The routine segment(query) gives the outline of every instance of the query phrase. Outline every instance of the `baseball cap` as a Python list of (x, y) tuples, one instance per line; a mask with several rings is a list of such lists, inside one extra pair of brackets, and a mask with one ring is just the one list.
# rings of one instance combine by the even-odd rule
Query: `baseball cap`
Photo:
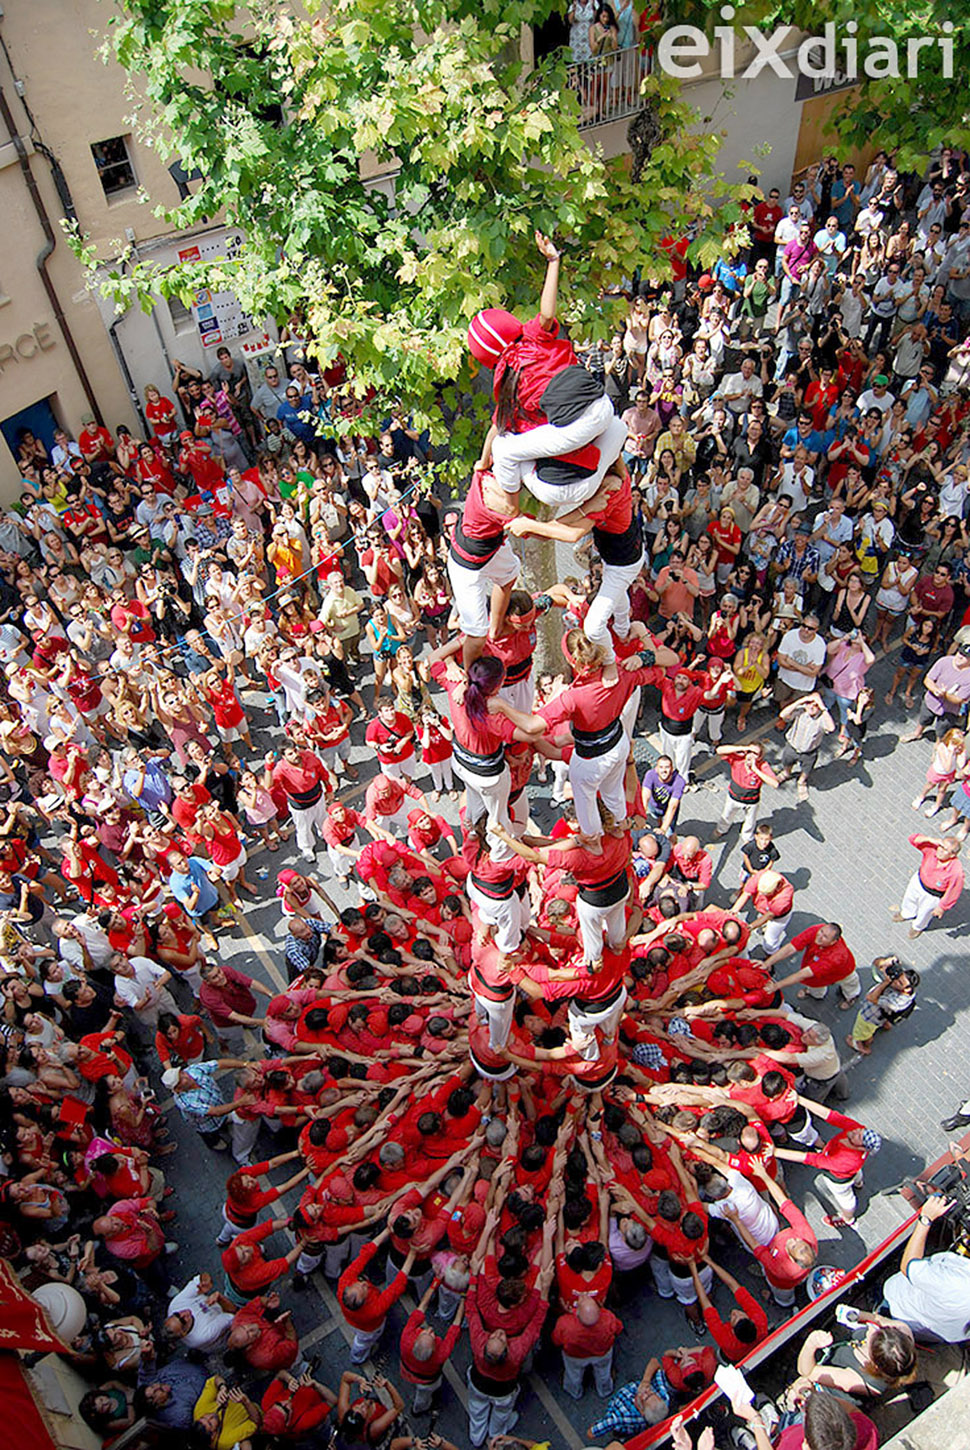
[(879, 1151), (882, 1145), (882, 1139), (880, 1134), (875, 1130), (870, 1128), (866, 1128), (863, 1133), (863, 1147), (867, 1152), (872, 1153)]
[(888, 386), (888, 377), (884, 374), (879, 374), (873, 378), (874, 385), (881, 386)]
[(180, 1069), (175, 1067), (171, 1067), (162, 1072), (161, 1079), (163, 1086), (169, 1089), (174, 1089), (178, 1084), (181, 1076)]

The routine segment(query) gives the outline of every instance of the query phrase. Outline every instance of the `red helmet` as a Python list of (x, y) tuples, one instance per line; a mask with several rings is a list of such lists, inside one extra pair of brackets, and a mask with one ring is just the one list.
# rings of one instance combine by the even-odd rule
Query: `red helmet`
[(487, 368), (494, 368), (505, 350), (522, 336), (523, 326), (508, 310), (497, 308), (487, 308), (478, 312), (469, 326), (467, 335), (469, 348), (474, 357)]

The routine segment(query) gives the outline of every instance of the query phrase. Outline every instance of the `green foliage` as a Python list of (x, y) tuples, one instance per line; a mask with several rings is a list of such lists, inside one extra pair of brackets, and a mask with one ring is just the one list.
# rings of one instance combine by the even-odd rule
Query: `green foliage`
[[(128, 71), (142, 97), (140, 131), (163, 156), (203, 175), (192, 196), (165, 217), (181, 229), (221, 214), (248, 238), (238, 256), (217, 265), (139, 263), (114, 272), (107, 285), (119, 304), (175, 294), (187, 301), (198, 285), (232, 288), (249, 314), (283, 320), (296, 310), (308, 317), (322, 362), (343, 354), (358, 385), (405, 398), (420, 424), (443, 433), (436, 398), (465, 405), (452, 439), (459, 466), (476, 457), (481, 420), (467, 411), (470, 377), (464, 334), (471, 314), (485, 304), (534, 311), (544, 267), (533, 242), (535, 228), (553, 235), (566, 251), (560, 311), (579, 337), (604, 338), (616, 322), (618, 303), (603, 294), (642, 266), (648, 275), (670, 275), (660, 239), (695, 226), (697, 251), (707, 264), (723, 249), (724, 222), (739, 222), (733, 245), (746, 241), (739, 201), (750, 191), (714, 175), (719, 137), (691, 131), (694, 118), (669, 80), (650, 80), (644, 89), (660, 120), (663, 138), (633, 186), (627, 157), (609, 161), (590, 149), (578, 128), (580, 111), (562, 62), (554, 59), (527, 75), (518, 61), (519, 26), (548, 16), (556, 0), (331, 0), (299, 17), (285, 0), (256, 0), (245, 9), (227, 0), (122, 0), (106, 47)], [(283, 105), (282, 126), (271, 109)]]

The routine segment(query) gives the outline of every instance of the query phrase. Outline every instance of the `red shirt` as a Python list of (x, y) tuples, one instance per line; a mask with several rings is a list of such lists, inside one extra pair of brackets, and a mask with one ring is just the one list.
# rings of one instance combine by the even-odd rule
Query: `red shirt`
[(804, 930), (793, 937), (791, 943), (796, 952), (803, 952), (802, 968), (809, 968), (811, 972), (811, 986), (820, 987), (832, 985), (850, 976), (856, 969), (855, 958), (841, 937), (831, 945), (818, 947), (814, 944), (821, 924)]
[(273, 785), (281, 785), (290, 803), (298, 809), (307, 808), (321, 799), (324, 786), (330, 781), (329, 773), (324, 765), (314, 753), (303, 749), (299, 754), (299, 762), (295, 765), (284, 759), (274, 765), (271, 778)]
[(553, 1330), (552, 1342), (566, 1354), (576, 1358), (592, 1358), (607, 1354), (624, 1327), (622, 1323), (610, 1310), (602, 1309), (596, 1323), (590, 1327), (582, 1325), (574, 1312), (561, 1314)]
[(751, 896), (754, 908), (758, 915), (767, 914), (776, 918), (786, 917), (791, 911), (793, 904), (793, 886), (782, 876), (781, 883), (770, 896), (763, 893), (760, 884), (765, 871), (754, 873), (745, 880), (743, 890)]
[[(735, 1364), (742, 1360), (755, 1346), (751, 1343), (745, 1343), (738, 1339), (732, 1324), (721, 1319), (716, 1309), (710, 1304), (704, 1312), (705, 1324), (720, 1351), (729, 1362)], [(736, 1307), (742, 1310), (754, 1324), (756, 1333), (755, 1345), (767, 1334), (768, 1326), (767, 1317), (762, 1307), (748, 1290), (739, 1285), (735, 1293)]]
[(612, 686), (605, 686), (600, 677), (571, 685), (538, 711), (550, 727), (569, 721), (577, 728), (588, 733), (601, 732), (618, 719), (627, 701), (636, 689), (643, 684), (660, 685), (665, 677), (656, 665), (631, 671), (621, 670), (618, 681)]
[[(378, 1253), (378, 1244), (371, 1242), (364, 1246), (357, 1258), (343, 1271), (338, 1282), (337, 1293), (342, 1313), (350, 1326), (365, 1333), (375, 1330), (382, 1325), (389, 1311), (406, 1290), (408, 1281), (405, 1272), (399, 1271), (389, 1285), (380, 1290), (364, 1276), (365, 1269)], [(345, 1290), (352, 1284), (360, 1284), (367, 1290), (367, 1297), (361, 1307), (352, 1309), (347, 1306), (344, 1300)]]
[(816, 1253), (818, 1248), (817, 1239), (809, 1223), (790, 1199), (786, 1199), (779, 1208), (787, 1221), (767, 1246), (758, 1245), (751, 1251), (764, 1269), (768, 1282), (778, 1288), (793, 1288), (804, 1281), (810, 1271), (796, 1264), (789, 1256), (786, 1250), (790, 1241), (797, 1238), (804, 1240)]
[[(430, 674), (449, 694), (450, 712), (455, 742), (469, 754), (480, 757), (492, 756), (507, 742), (512, 741), (516, 727), (503, 713), (488, 714), (480, 724), (471, 720), (461, 702), (456, 699), (456, 693), (464, 692), (465, 680), (457, 681), (448, 677), (444, 661), (438, 661), (430, 666)], [(499, 773), (499, 766), (494, 773)]]
[[(365, 816), (372, 820), (394, 816), (401, 810), (406, 797), (421, 799), (422, 791), (410, 781), (401, 781), (382, 775), (373, 779), (365, 792)], [(378, 785), (383, 794), (379, 797), (377, 791)]]
[(393, 763), (412, 758), (415, 753), (414, 747), (415, 733), (413, 722), (401, 712), (396, 712), (392, 726), (386, 726), (380, 718), (374, 720), (369, 723), (365, 736), (366, 742), (374, 748), (381, 764)]
[(358, 828), (363, 827), (365, 817), (361, 813), (345, 806), (345, 819), (338, 822), (329, 813), (324, 821), (322, 831), (323, 838), (328, 845), (347, 845), (355, 836)]
[(964, 883), (964, 869), (957, 858), (943, 862), (939, 861), (937, 855), (937, 842), (929, 842), (923, 837), (911, 835), (908, 842), (922, 854), (918, 873), (921, 885), (928, 891), (939, 896), (939, 905), (945, 911), (955, 904), (961, 894)]
[(163, 1066), (168, 1066), (173, 1055), (177, 1055), (181, 1060), (187, 1064), (197, 1060), (203, 1056), (205, 1042), (201, 1019), (196, 1015), (178, 1015), (179, 1035), (173, 1044), (161, 1031), (157, 1032), (155, 1040), (156, 1050)]
[(431, 1384), (436, 1380), (455, 1349), (461, 1329), (460, 1324), (452, 1324), (443, 1338), (436, 1337), (434, 1351), (429, 1359), (419, 1361), (413, 1357), (413, 1345), (426, 1324), (424, 1312), (416, 1308), (409, 1317), (402, 1333), (399, 1344), (401, 1376), (410, 1383), (421, 1385)]
[(224, 679), (216, 688), (206, 688), (206, 696), (212, 706), (216, 724), (220, 727), (227, 730), (236, 728), (246, 720), (245, 711), (240, 703), (232, 682)]
[(692, 720), (704, 697), (703, 684), (706, 678), (703, 672), (682, 670), (677, 672), (687, 676), (691, 682), (683, 692), (677, 691), (673, 680), (665, 676), (660, 684), (663, 718), (677, 722), (686, 722)]
[[(285, 1256), (267, 1260), (262, 1253), (261, 1243), (274, 1232), (274, 1221), (269, 1219), (265, 1223), (243, 1231), (221, 1255), (223, 1266), (230, 1281), (237, 1290), (248, 1297), (267, 1287), (288, 1270), (289, 1265)], [(238, 1263), (238, 1249), (244, 1245), (252, 1245), (255, 1250), (254, 1257), (245, 1265)]]

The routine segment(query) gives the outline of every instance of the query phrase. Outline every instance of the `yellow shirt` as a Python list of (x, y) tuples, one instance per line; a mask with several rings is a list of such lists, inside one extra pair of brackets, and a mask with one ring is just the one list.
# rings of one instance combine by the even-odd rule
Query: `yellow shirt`
[(232, 1450), (233, 1446), (255, 1434), (258, 1428), (242, 1403), (230, 1400), (220, 1411), (217, 1405), (217, 1395), (218, 1377), (213, 1376), (206, 1383), (193, 1411), (193, 1417), (197, 1422), (205, 1415), (218, 1411), (223, 1418), (215, 1446), (217, 1450)]

